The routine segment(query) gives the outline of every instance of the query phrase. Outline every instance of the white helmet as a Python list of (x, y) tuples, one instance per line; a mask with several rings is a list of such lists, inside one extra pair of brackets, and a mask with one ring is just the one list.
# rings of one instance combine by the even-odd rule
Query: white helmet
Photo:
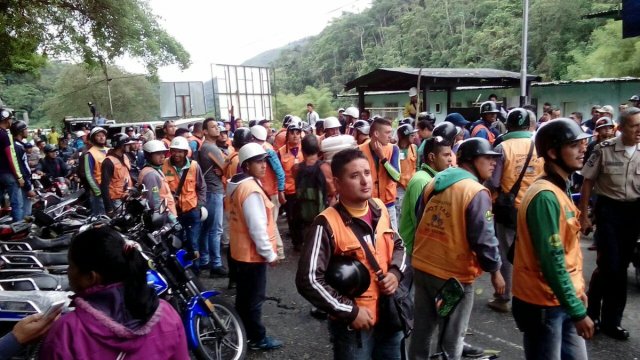
[(411, 97), (416, 96), (418, 95), (418, 91), (416, 87), (411, 87), (409, 90), (409, 96)]
[(341, 127), (340, 121), (335, 117), (329, 117), (325, 119), (324, 120), (324, 129), (338, 128)]
[(187, 139), (181, 136), (177, 136), (171, 141), (170, 145), (170, 149), (176, 149), (180, 150), (189, 151), (190, 149)]
[(302, 121), (300, 117), (296, 116), (292, 116), (289, 122), (289, 125), (296, 124), (300, 125)]
[(240, 165), (241, 167), (246, 160), (255, 159), (262, 159), (268, 156), (265, 150), (261, 145), (254, 143), (250, 143), (243, 146), (240, 150), (238, 155)]
[(348, 116), (350, 116), (356, 119), (358, 119), (360, 114), (358, 108), (351, 106), (353, 107), (348, 107), (343, 114), (343, 115)]
[(252, 136), (256, 139), (262, 141), (266, 141), (267, 137), (267, 129), (262, 126), (255, 126), (250, 129), (250, 131)]
[(106, 136), (108, 131), (101, 127), (94, 127), (90, 132), (90, 138), (93, 138), (94, 135), (100, 132), (103, 132)]
[(321, 144), (321, 149), (323, 153), (324, 160), (330, 162), (335, 154), (340, 151), (346, 149), (353, 148), (357, 148), (357, 143), (355, 139), (350, 135), (340, 135), (324, 139)]
[(86, 135), (87, 134), (83, 131), (76, 131), (75, 135), (79, 138)]
[(168, 150), (167, 149), (162, 141), (158, 140), (150, 140), (143, 145), (143, 151), (146, 153), (153, 153), (160, 152), (164, 153)]
[(201, 212), (201, 221), (204, 222), (208, 217), (208, 211), (205, 206), (200, 208)]

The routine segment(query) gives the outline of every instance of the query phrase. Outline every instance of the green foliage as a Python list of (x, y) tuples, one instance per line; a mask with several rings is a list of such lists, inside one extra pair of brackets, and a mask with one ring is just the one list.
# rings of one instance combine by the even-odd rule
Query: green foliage
[(307, 86), (302, 94), (298, 95), (281, 93), (277, 93), (276, 100), (277, 111), (275, 119), (277, 121), (281, 121), (285, 115), (289, 114), (298, 116), (304, 120), (307, 112), (306, 105), (308, 103), (314, 104), (314, 108), (321, 118), (324, 118), (330, 116), (336, 116), (335, 107), (331, 91), (327, 88), (316, 89), (310, 86)]
[(591, 35), (590, 46), (583, 48), (577, 48), (571, 52), (574, 62), (568, 69), (569, 78), (581, 79), (595, 77), (605, 77), (640, 76), (640, 39), (637, 38), (621, 39), (622, 26), (621, 22), (609, 21), (606, 25), (594, 31)]
[(27, 1), (15, 0), (0, 1), (0, 47), (7, 56), (0, 56), (0, 72), (35, 72), (45, 63), (45, 59), (50, 56), (69, 56), (94, 66), (112, 62), (117, 57), (127, 54), (140, 59), (146, 66), (150, 74), (154, 74), (161, 65), (177, 64), (184, 68), (189, 67), (190, 56), (180, 44), (160, 27), (156, 16), (152, 14), (146, 1), (142, 0), (31, 0)]
[(111, 92), (114, 114), (111, 116), (106, 80), (101, 70), (91, 68), (84, 65), (74, 65), (65, 68), (59, 75), (53, 89), (54, 96), (47, 98), (42, 107), (48, 120), (56, 122), (62, 121), (65, 116), (84, 117), (91, 116), (87, 102), (91, 101), (96, 107), (98, 112), (110, 119), (115, 119), (119, 122), (133, 122), (157, 119), (159, 115), (159, 98), (157, 86), (142, 75), (128, 73), (117, 67), (109, 67)]
[[(334, 20), (322, 32), (305, 43), (283, 50), (275, 65), (278, 90), (285, 93), (301, 94), (308, 85), (318, 88), (329, 88), (334, 94), (342, 91), (344, 83), (377, 68), (384, 67), (488, 67), (514, 71), (520, 71), (522, 24), (522, 2), (510, 0), (373, 0), (371, 7), (358, 14), (346, 14)], [(604, 22), (594, 19), (581, 19), (582, 15), (611, 5), (612, 0), (531, 0), (529, 35), (529, 71), (550, 80), (567, 78), (567, 67), (573, 60), (571, 50), (588, 46), (589, 34)]]

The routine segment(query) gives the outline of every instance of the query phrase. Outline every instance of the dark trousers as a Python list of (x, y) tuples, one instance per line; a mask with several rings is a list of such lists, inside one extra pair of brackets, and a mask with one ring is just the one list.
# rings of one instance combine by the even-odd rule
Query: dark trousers
[(289, 195), (284, 195), (287, 201), (285, 205), (286, 209), (286, 214), (290, 237), (294, 246), (298, 246), (302, 245), (303, 241), (303, 232), (304, 226), (302, 222), (298, 217), (299, 210), (297, 206), (297, 199), (295, 194), (291, 194)]
[(252, 342), (258, 342), (264, 339), (266, 332), (265, 328), (262, 322), (262, 306), (265, 300), (266, 292), (266, 279), (267, 263), (256, 263), (236, 262), (235, 266), (237, 273), (237, 285), (235, 306), (243, 322), (247, 332), (248, 340)]
[[(640, 201), (624, 202), (613, 200), (604, 196), (598, 196), (598, 202), (595, 208), (596, 224), (597, 258), (597, 267), (592, 276), (589, 292), (589, 305), (588, 312), (589, 316), (595, 319), (601, 318), (602, 327), (615, 327), (620, 325), (626, 303), (627, 293), (627, 270), (631, 260), (636, 241), (640, 233), (640, 223), (637, 219), (640, 208)], [(600, 297), (602, 301), (594, 301)]]

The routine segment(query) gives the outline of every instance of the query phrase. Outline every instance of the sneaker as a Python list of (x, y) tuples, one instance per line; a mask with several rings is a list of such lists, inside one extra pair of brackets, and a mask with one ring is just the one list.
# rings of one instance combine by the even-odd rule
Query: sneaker
[(483, 348), (474, 346), (466, 343), (464, 343), (463, 346), (462, 356), (464, 357), (473, 358), (477, 358), (483, 356), (485, 352)]
[(267, 351), (277, 349), (283, 346), (282, 342), (276, 339), (271, 338), (267, 336), (264, 336), (266, 337), (262, 340), (258, 342), (254, 342), (250, 341), (249, 344), (249, 349), (254, 350), (263, 350)]
[(507, 313), (510, 311), (509, 304), (509, 300), (499, 299), (496, 298), (491, 300), (487, 303), (488, 307), (495, 311), (503, 313)]
[(228, 270), (222, 266), (217, 267), (211, 268), (210, 273), (210, 278), (221, 277), (227, 277), (228, 275)]

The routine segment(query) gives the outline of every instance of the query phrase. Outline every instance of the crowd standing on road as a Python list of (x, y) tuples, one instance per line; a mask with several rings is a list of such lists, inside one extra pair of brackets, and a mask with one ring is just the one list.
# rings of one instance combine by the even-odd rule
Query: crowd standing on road
[[(8, 195), (14, 222), (29, 216), (34, 191), (30, 176), (69, 177), (71, 164), (89, 197), (92, 215), (113, 215), (132, 186), (144, 188), (150, 208), (169, 212), (170, 221), (181, 224), (183, 245), (195, 260), (196, 274), (229, 278), (229, 288), (236, 288), (236, 308), (247, 330), (250, 350), (270, 350), (282, 347), (284, 342), (269, 336), (262, 322), (262, 306), (267, 296), (267, 270), (286, 258), (284, 240), (290, 240), (299, 262), (295, 282), (298, 292), (313, 305), (313, 316), (327, 319), (335, 359), (427, 359), (437, 351), (452, 359), (482, 355), (483, 351), (464, 342), (469, 320), (473, 315), (474, 281), (488, 271), (495, 291), (487, 306), (499, 313), (512, 312), (522, 335), (526, 359), (587, 359), (585, 341), (599, 332), (621, 341), (631, 336), (622, 323), (627, 291), (627, 271), (640, 231), (640, 224), (632, 218), (640, 212), (640, 112), (635, 95), (616, 118), (612, 105), (594, 106), (587, 120), (577, 111), (564, 118), (558, 109), (547, 103), (538, 119), (534, 107), (505, 109), (494, 94), (479, 106), (479, 119), (471, 121), (454, 112), (437, 124), (435, 115), (422, 111), (417, 88), (412, 88), (402, 118), (394, 129), (394, 121), (354, 107), (338, 110), (337, 115), (321, 119), (311, 103), (307, 104), (306, 121), (288, 114), (277, 131), (267, 119), (245, 122), (232, 116), (222, 122), (210, 117), (186, 130), (171, 121), (165, 121), (161, 138), (145, 123), (137, 134), (132, 126), (108, 139), (108, 130), (99, 126), (76, 132), (73, 140), (52, 130), (28, 142), (28, 124), (13, 120), (11, 113), (0, 108), (0, 190)], [(83, 293), (85, 288), (101, 285), (100, 296), (127, 303), (142, 325), (164, 315), (166, 331), (176, 332), (172, 342), (155, 345), (182, 354), (186, 351), (179, 322), (165, 304), (143, 290), (135, 300), (127, 287), (140, 286), (110, 258), (111, 244), (99, 242), (115, 236), (97, 228), (95, 237), (75, 241), (72, 259), (76, 312), (52, 324), (52, 319), (27, 318), (0, 341), (0, 347), (9, 349), (34, 337), (23, 332), (42, 333), (52, 326), (44, 345), (51, 357), (71, 345), (86, 350), (88, 339), (67, 336), (63, 329), (80, 325), (82, 317), (97, 311), (108, 318), (120, 317), (93, 303), (96, 296)], [(579, 233), (589, 234), (595, 226), (594, 247), (598, 254), (597, 266), (587, 286), (584, 277)], [(110, 354), (145, 352), (146, 348), (118, 347), (114, 339), (99, 344)], [(442, 312), (443, 287), (458, 289), (450, 314)], [(285, 215), (289, 232), (279, 233), (277, 217)], [(438, 331), (438, 349), (432, 348), (432, 337)], [(87, 334), (105, 329), (87, 328)]]

